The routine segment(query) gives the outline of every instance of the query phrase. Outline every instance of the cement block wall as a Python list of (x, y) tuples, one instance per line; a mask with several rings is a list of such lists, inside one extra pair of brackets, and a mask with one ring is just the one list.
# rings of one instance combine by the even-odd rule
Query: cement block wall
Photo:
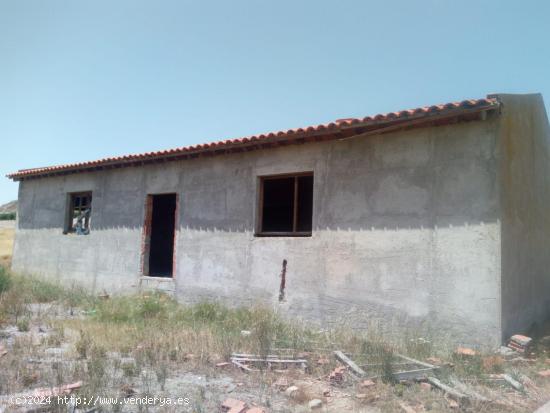
[[(464, 343), (499, 344), (501, 337), (500, 256), (500, 182), (498, 178), (499, 146), (496, 139), (497, 119), (399, 132), (369, 138), (308, 144), (215, 157), (20, 182), (20, 208), (13, 262), (16, 271), (36, 273), (101, 290), (128, 292), (153, 285), (173, 292), (183, 302), (217, 298), (233, 305), (269, 303), (290, 315), (332, 324), (350, 323), (363, 328), (381, 321), (386, 329), (395, 324), (436, 329), (439, 337), (447, 334)], [(302, 238), (263, 238), (254, 236), (259, 175), (314, 171), (313, 237)], [(141, 238), (146, 194), (178, 192), (180, 202), (176, 244), (176, 275), (172, 281), (140, 277)], [(62, 235), (67, 192), (93, 190), (92, 230), (89, 236)], [(288, 260), (285, 302), (277, 302), (282, 260)]]
[(500, 95), (503, 104), (501, 120), (498, 129), (502, 158), (500, 175), (502, 192), (502, 320), (503, 338), (527, 330), (535, 323), (541, 323), (550, 317), (550, 130), (542, 96), (538, 95)]

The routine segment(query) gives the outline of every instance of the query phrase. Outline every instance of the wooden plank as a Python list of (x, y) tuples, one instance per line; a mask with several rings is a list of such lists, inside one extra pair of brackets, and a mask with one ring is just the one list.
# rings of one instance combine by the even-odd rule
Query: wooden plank
[(232, 360), (236, 360), (240, 362), (262, 362), (271, 363), (294, 364), (298, 364), (307, 363), (307, 360), (301, 359), (288, 359), (266, 358), (252, 358), (238, 357), (234, 357), (230, 359)]
[(283, 357), (287, 359), (297, 359), (291, 357), (293, 356), (289, 355), (284, 355), (272, 354), (265, 356), (266, 357), (257, 354), (241, 353), (232, 353), (231, 357), (244, 358), (261, 358), (266, 359), (264, 358), (275, 359), (280, 359)]
[(234, 359), (230, 359), (232, 360), (230, 361), (238, 367), (244, 370), (250, 372), (257, 371), (259, 370), (249, 368), (249, 367), (245, 365)]
[[(481, 380), (485, 381), (489, 381), (498, 382), (499, 384), (503, 384), (507, 382), (505, 380), (502, 376), (502, 374), (486, 374), (481, 377)], [(463, 381), (473, 381), (478, 379), (463, 379)]]
[[(406, 380), (415, 379), (426, 378), (429, 373), (435, 370), (439, 369), (439, 367), (399, 354), (396, 354), (395, 356), (406, 361), (400, 362), (393, 362), (389, 364), (393, 367), (400, 366), (415, 366), (420, 368), (402, 371), (393, 372), (393, 376), (398, 380)], [(382, 363), (373, 363), (371, 364), (366, 364), (359, 367), (378, 366), (382, 366), (386, 364)]]
[(452, 398), (458, 401), (463, 401), (468, 399), (468, 396), (464, 394), (459, 392), (451, 387), (444, 384), (436, 378), (434, 377), (428, 377), (428, 382), (434, 386), (440, 389), (446, 393)]
[(295, 175), (294, 180), (294, 185), (293, 206), (293, 224), (292, 222), (293, 228), (292, 232), (297, 232), (298, 209), (298, 179)]
[[(262, 358), (262, 356), (256, 354), (244, 353), (233, 353), (232, 352), (231, 357), (242, 358)], [(281, 358), (281, 355), (277, 355), (271, 354), (273, 355), (267, 355), (266, 358)]]
[(519, 382), (514, 379), (509, 375), (507, 374), (503, 374), (502, 377), (508, 384), (518, 391), (522, 391), (524, 390), (524, 386)]
[[(387, 365), (387, 363), (366, 363), (368, 364), (364, 364), (358, 365), (362, 368), (366, 369), (369, 367), (379, 367)], [(413, 366), (417, 364), (413, 362), (398, 362), (396, 363), (391, 363), (391, 366)]]
[(257, 208), (258, 214), (258, 221), (256, 224), (257, 233), (262, 233), (263, 231), (263, 219), (264, 197), (264, 183), (265, 179), (260, 177), (259, 182), (259, 196)]
[(418, 369), (406, 371), (402, 371), (393, 373), (394, 378), (397, 380), (407, 380), (425, 378), (427, 377), (429, 373), (433, 372), (433, 368), (421, 368), (423, 369)]
[(440, 367), (431, 364), (414, 359), (400, 354), (396, 354), (396, 356), (403, 359), (415, 364), (426, 367), (426, 368), (437, 369)]
[(466, 394), (473, 399), (479, 402), (491, 402), (491, 400), (483, 396), (475, 391), (465, 384), (454, 377), (450, 378), (450, 379), (453, 384), (457, 389)]
[(348, 366), (352, 371), (353, 372), (360, 377), (362, 377), (366, 376), (366, 372), (362, 369), (354, 362), (349, 358), (348, 358), (342, 351), (338, 350), (333, 352), (335, 353), (334, 354), (337, 359)]

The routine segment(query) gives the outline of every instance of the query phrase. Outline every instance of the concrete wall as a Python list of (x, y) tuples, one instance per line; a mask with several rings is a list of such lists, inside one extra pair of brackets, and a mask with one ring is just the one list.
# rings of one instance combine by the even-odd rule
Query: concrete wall
[[(308, 144), (217, 157), (22, 182), (20, 188), (19, 223), (13, 265), (16, 270), (37, 273), (85, 284), (96, 289), (125, 291), (155, 285), (174, 291), (180, 300), (221, 299), (232, 304), (272, 303), (286, 313), (331, 324), (351, 323), (363, 328), (380, 320), (387, 329), (394, 324), (437, 328), (438, 337), (449, 333), (465, 343), (497, 344), (500, 339), (500, 244), (498, 160), (495, 118), (481, 121), (401, 132), (363, 139)], [(305, 238), (254, 238), (258, 175), (314, 171), (313, 237)], [(175, 280), (159, 281), (139, 276), (141, 236), (146, 193), (178, 192), (180, 201)], [(62, 235), (66, 192), (93, 190), (92, 233), (87, 236)], [(283, 259), (287, 259), (286, 302), (278, 303), (279, 279)]]
[(543, 101), (541, 95), (498, 95), (503, 104), (501, 121), (498, 130), (502, 159), (500, 171), (502, 206), (502, 321), (503, 339), (519, 332), (524, 332), (534, 323), (543, 321), (550, 316), (550, 131)]

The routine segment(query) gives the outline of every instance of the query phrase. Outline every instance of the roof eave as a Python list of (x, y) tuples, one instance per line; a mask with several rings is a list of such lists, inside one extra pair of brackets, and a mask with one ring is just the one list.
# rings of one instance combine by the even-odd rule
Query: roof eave
[(332, 140), (358, 138), (391, 132), (406, 128), (435, 126), (437, 122), (455, 118), (464, 118), (468, 116), (496, 110), (501, 106), (497, 99), (488, 99), (482, 104), (477, 104), (470, 107), (457, 107), (441, 108), (433, 106), (418, 113), (413, 110), (411, 115), (406, 110), (395, 114), (378, 115), (372, 118), (364, 118), (361, 122), (357, 119), (339, 121), (325, 125), (256, 136), (207, 144), (198, 145), (166, 151), (125, 156), (76, 164), (21, 170), (5, 176), (16, 181), (108, 169), (195, 158), (199, 156), (209, 156), (253, 150), (268, 148), (281, 145), (298, 144), (314, 141)]

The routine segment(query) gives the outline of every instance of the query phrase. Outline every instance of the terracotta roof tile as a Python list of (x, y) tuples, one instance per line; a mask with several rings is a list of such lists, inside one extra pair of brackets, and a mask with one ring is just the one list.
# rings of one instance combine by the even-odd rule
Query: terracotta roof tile
[(254, 143), (261, 144), (279, 143), (283, 142), (291, 143), (302, 138), (312, 138), (325, 134), (333, 134), (334, 139), (341, 138), (340, 134), (348, 128), (355, 128), (358, 134), (362, 133), (360, 129), (376, 130), (376, 127), (384, 127), (415, 119), (425, 118), (429, 120), (432, 116), (451, 117), (467, 111), (477, 112), (497, 108), (499, 104), (496, 98), (490, 97), (482, 99), (467, 100), (404, 110), (360, 118), (343, 118), (324, 124), (261, 134), (233, 139), (227, 139), (216, 142), (207, 143), (138, 154), (131, 154), (84, 162), (28, 169), (23, 169), (7, 175), (7, 177), (16, 180), (34, 177), (89, 171), (113, 166), (126, 165), (133, 165), (140, 162), (161, 160), (168, 158), (179, 159), (178, 155), (184, 158), (190, 154), (196, 155), (214, 150), (236, 150), (245, 145)]

